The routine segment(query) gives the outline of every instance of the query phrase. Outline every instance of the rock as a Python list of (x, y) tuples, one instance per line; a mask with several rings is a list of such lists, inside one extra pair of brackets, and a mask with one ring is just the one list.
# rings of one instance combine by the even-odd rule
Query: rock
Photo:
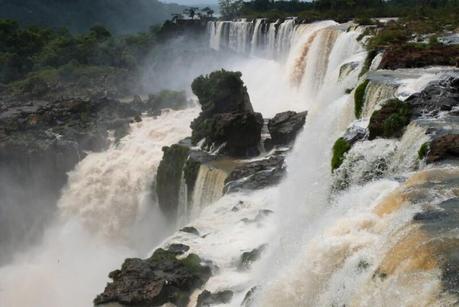
[(120, 270), (112, 271), (109, 276), (113, 281), (108, 283), (103, 293), (97, 296), (94, 301), (95, 305), (114, 303), (118, 303), (124, 305), (147, 306), (160, 306), (167, 303), (171, 303), (177, 306), (186, 306), (193, 291), (205, 284), (211, 275), (210, 267), (201, 265), (201, 259), (196, 254), (190, 254), (185, 259), (177, 260), (175, 253), (161, 249), (157, 249), (150, 258), (145, 260), (134, 258), (125, 260)]
[(204, 149), (216, 149), (225, 144), (219, 153), (236, 157), (248, 157), (258, 155), (258, 146), (261, 139), (261, 130), (263, 126), (263, 120), (261, 114), (254, 112), (246, 88), (243, 83), (240, 72), (231, 72), (223, 70), (213, 72), (206, 76), (200, 76), (193, 81), (192, 88), (193, 92), (198, 98), (201, 105), (202, 113), (191, 123), (192, 133), (192, 144), (195, 145), (205, 138)]
[(212, 119), (203, 122), (203, 126), (195, 127), (193, 131), (194, 134), (199, 133), (206, 141), (205, 145), (209, 148), (212, 144), (214, 148), (218, 148), (220, 145), (225, 144), (220, 153), (235, 157), (249, 157), (259, 155), (258, 146), (261, 139), (261, 131), (263, 124), (263, 120), (260, 113), (224, 113), (215, 115)]
[(295, 140), (297, 134), (301, 130), (305, 123), (307, 112), (296, 113), (292, 111), (288, 111), (282, 113), (276, 114), (274, 118), (270, 119), (268, 123), (268, 128), (271, 135), (271, 143), (275, 145), (287, 145)]
[(280, 155), (276, 155), (265, 159), (246, 163), (239, 166), (234, 169), (225, 180), (225, 184), (224, 193), (230, 193), (245, 190), (255, 190), (264, 188), (279, 183), (285, 174), (286, 170), (284, 163), (285, 156)]
[(140, 96), (134, 96), (131, 106), (136, 110), (140, 112), (145, 112), (149, 115), (161, 115), (161, 110), (166, 109), (179, 110), (184, 109), (190, 105), (190, 104), (186, 97), (186, 93), (183, 91), (179, 91), (163, 90), (158, 93), (154, 94), (150, 94), (147, 99), (143, 101)]
[(379, 67), (381, 69), (386, 69), (415, 68), (429, 66), (457, 66), (458, 64), (457, 60), (459, 57), (459, 48), (456, 46), (448, 46), (440, 44), (426, 48), (417, 48), (416, 46), (406, 45), (407, 44), (389, 48), (385, 50)]
[(352, 144), (343, 137), (341, 137), (336, 140), (332, 149), (333, 153), (331, 164), (332, 171), (334, 171), (340, 167), (344, 161), (345, 157), (345, 154), (351, 149), (352, 145)]
[(407, 99), (405, 102), (411, 106), (413, 118), (418, 118), (424, 116), (436, 116), (441, 112), (454, 112), (455, 107), (459, 106), (459, 78), (450, 78), (439, 82), (435, 82), (427, 86), (424, 90), (419, 93), (414, 94)]
[(181, 229), (180, 230), (180, 231), (196, 235), (197, 236), (201, 235), (200, 234), (198, 230), (194, 227), (190, 226), (186, 226), (188, 227), (185, 227)]
[(255, 295), (257, 291), (257, 287), (252, 287), (246, 294), (241, 304), (241, 306), (245, 307), (249, 307), (253, 305), (255, 297)]
[(233, 296), (233, 292), (229, 290), (221, 291), (216, 293), (212, 293), (206, 290), (204, 290), (198, 297), (196, 307), (204, 307), (221, 304), (225, 304), (230, 303)]
[(244, 252), (241, 256), (238, 266), (239, 271), (240, 270), (248, 270), (253, 262), (257, 261), (262, 253), (266, 247), (266, 245), (263, 245), (259, 247), (248, 252)]
[(185, 244), (175, 243), (170, 245), (169, 244), (168, 251), (175, 254), (176, 255), (180, 255), (185, 253), (191, 248)]
[(377, 137), (381, 137), (388, 138), (397, 137), (397, 138), (401, 136), (405, 127), (409, 124), (411, 116), (411, 108), (409, 104), (400, 101), (396, 99), (387, 101), (380, 110), (375, 111), (372, 115), (368, 126), (369, 134), (369, 140), (373, 140)]
[(179, 203), (179, 194), (182, 177), (182, 172), (190, 150), (186, 147), (176, 144), (175, 144), (170, 147), (163, 147), (163, 157), (157, 169), (156, 182), (156, 193), (158, 198), (159, 206), (168, 219), (173, 220), (177, 217), (177, 210)]
[(459, 134), (447, 134), (436, 138), (430, 142), (429, 150), (427, 151), (426, 158), (426, 163), (431, 163), (450, 158), (459, 158)]

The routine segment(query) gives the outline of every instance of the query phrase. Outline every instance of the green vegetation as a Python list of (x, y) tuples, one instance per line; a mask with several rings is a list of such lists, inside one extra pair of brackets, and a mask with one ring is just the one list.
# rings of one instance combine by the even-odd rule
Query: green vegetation
[(356, 118), (360, 118), (363, 109), (364, 103), (364, 98), (366, 89), (369, 82), (368, 78), (358, 86), (355, 91), (354, 96), (354, 100), (355, 106), (354, 110)]
[(411, 109), (409, 105), (404, 103), (397, 99), (392, 99), (385, 103), (380, 110), (374, 112), (371, 117), (369, 124), (369, 139), (371, 140), (379, 136), (384, 138), (399, 137), (402, 135), (402, 130), (409, 124), (411, 115)]
[(175, 220), (178, 206), (180, 185), (181, 185), (182, 171), (189, 154), (189, 149), (190, 148), (176, 144), (175, 144), (169, 147), (163, 147), (164, 154), (157, 171), (156, 180), (156, 190), (160, 207), (170, 220)]
[(338, 139), (337, 140), (334, 145), (332, 151), (333, 151), (333, 155), (331, 163), (332, 171), (340, 167), (344, 160), (344, 155), (351, 149), (351, 145), (343, 138), (342, 137)]
[(115, 37), (105, 28), (101, 26), (93, 26), (88, 33), (74, 35), (65, 29), (57, 30), (41, 27), (21, 27), (15, 20), (0, 20), (0, 83), (7, 83), (26, 78), (29, 74), (34, 73), (33, 78), (52, 79), (61, 75), (73, 78), (86, 74), (90, 75), (98, 71), (98, 67), (134, 70), (140, 65), (143, 59), (156, 43), (157, 29), (152, 29), (150, 32), (121, 37)]
[[(333, 19), (339, 21), (345, 21), (356, 18), (359, 23), (365, 25), (373, 25), (374, 23), (370, 17), (405, 17), (409, 16), (415, 19), (433, 15), (438, 16), (455, 15), (457, 18), (459, 3), (455, 0), (438, 0), (434, 1), (422, 0), (390, 0), (386, 1), (376, 0), (330, 0), (302, 1), (290, 1), (282, 0), (278, 1), (264, 0), (259, 0), (245, 1), (241, 6), (241, 1), (229, 0), (220, 2), (231, 3), (239, 3), (239, 5), (234, 5), (235, 11), (231, 16), (246, 17), (250, 18), (263, 17), (273, 19), (284, 18), (295, 16), (305, 21), (310, 21), (328, 19)], [(223, 18), (228, 18), (224, 13)]]
[(423, 144), (422, 144), (418, 152), (418, 156), (420, 160), (424, 159), (426, 156), (430, 148), (430, 144), (431, 143), (427, 142)]
[(81, 32), (86, 32), (88, 29), (96, 24), (103, 24), (112, 32), (118, 34), (125, 34), (146, 31), (153, 24), (160, 24), (170, 18), (173, 13), (181, 12), (185, 7), (174, 4), (168, 4), (155, 0), (69, 0), (65, 1), (61, 0), (1, 0), (0, 18), (4, 18), (18, 20), (21, 24), (32, 25), (46, 26), (57, 29), (63, 27), (67, 27), (72, 33)]

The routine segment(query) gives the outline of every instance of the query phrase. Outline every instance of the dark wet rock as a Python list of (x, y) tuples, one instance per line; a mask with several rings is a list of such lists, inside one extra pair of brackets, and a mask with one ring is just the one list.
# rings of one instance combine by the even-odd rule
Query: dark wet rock
[(174, 243), (170, 245), (169, 246), (167, 250), (173, 253), (176, 255), (180, 255), (186, 253), (190, 248), (190, 247), (184, 244), (178, 243)]
[(179, 201), (179, 194), (182, 177), (182, 173), (184, 166), (189, 154), (189, 148), (177, 144), (171, 145), (173, 146), (163, 148), (163, 157), (158, 167), (156, 178), (156, 192), (158, 199), (159, 205), (162, 211), (168, 218), (172, 220), (176, 218)]
[(413, 118), (416, 118), (426, 116), (437, 116), (440, 112), (444, 112), (446, 111), (451, 112), (454, 108), (459, 106), (459, 78), (449, 78), (439, 82), (435, 82), (427, 86), (424, 90), (419, 93), (414, 94), (407, 99), (405, 102), (411, 106)]
[(200, 139), (206, 138), (204, 146), (209, 149), (212, 144), (214, 148), (218, 148), (220, 145), (225, 144), (224, 148), (221, 148), (220, 153), (236, 157), (249, 157), (259, 155), (258, 145), (261, 139), (261, 131), (263, 124), (263, 119), (261, 113), (225, 113), (217, 114), (210, 118), (203, 121), (197, 126), (193, 126), (193, 138)]
[(180, 231), (192, 234), (199, 236), (200, 234), (198, 230), (195, 227), (189, 226), (185, 227), (183, 227)]
[(257, 291), (257, 287), (252, 287), (246, 294), (241, 304), (241, 306), (245, 307), (249, 307), (253, 305), (255, 298), (256, 293)]
[(426, 154), (426, 162), (429, 163), (437, 162), (438, 161), (453, 158), (459, 158), (459, 134), (446, 134), (448, 135), (443, 135), (435, 138), (430, 142), (429, 147)]
[(191, 254), (182, 260), (177, 259), (175, 253), (161, 249), (157, 249), (150, 258), (144, 260), (136, 258), (126, 259), (120, 270), (115, 270), (108, 275), (113, 281), (108, 283), (103, 293), (97, 296), (94, 301), (95, 305), (114, 303), (133, 306), (160, 306), (167, 303), (171, 303), (177, 306), (186, 306), (193, 291), (205, 284), (211, 275), (211, 271), (209, 267), (201, 264), (201, 259), (196, 254)]
[(369, 139), (372, 140), (378, 137), (390, 138), (395, 137), (400, 137), (403, 133), (404, 128), (409, 124), (411, 116), (411, 108), (409, 104), (400, 101), (396, 99), (387, 101), (380, 110), (375, 111), (372, 115), (368, 126), (369, 134)]
[(238, 264), (238, 269), (241, 270), (248, 270), (252, 264), (260, 258), (261, 254), (264, 250), (266, 248), (266, 244), (247, 252), (245, 252), (242, 254)]
[(276, 145), (287, 145), (294, 141), (298, 132), (302, 129), (304, 125), (306, 120), (307, 112), (298, 113), (291, 111), (287, 111), (275, 115), (275, 117), (269, 120), (268, 124), (268, 128), (271, 136), (271, 144)]
[(222, 154), (238, 157), (248, 157), (258, 155), (258, 146), (261, 139), (261, 131), (263, 124), (263, 120), (261, 114), (254, 112), (245, 86), (241, 78), (241, 72), (231, 72), (223, 70), (213, 72), (208, 75), (199, 77), (194, 80), (191, 88), (198, 98), (202, 111), (198, 117), (191, 123), (192, 133), (192, 144), (197, 144), (200, 140), (205, 139), (204, 149), (219, 148), (222, 144), (226, 144), (221, 150)]
[(253, 219), (245, 218), (241, 219), (241, 221), (247, 224), (254, 223), (258, 223), (262, 221), (265, 218), (273, 213), (273, 211), (268, 209), (261, 209), (263, 210), (259, 210), (257, 214)]
[(286, 170), (284, 163), (285, 156), (279, 155), (275, 155), (267, 159), (250, 162), (236, 167), (229, 175), (225, 181), (224, 193), (229, 193), (244, 190), (255, 190), (278, 184), (285, 174)]
[(233, 292), (230, 290), (221, 291), (216, 293), (212, 293), (206, 290), (204, 290), (198, 297), (196, 307), (206, 307), (221, 304), (225, 304), (230, 303), (233, 296)]

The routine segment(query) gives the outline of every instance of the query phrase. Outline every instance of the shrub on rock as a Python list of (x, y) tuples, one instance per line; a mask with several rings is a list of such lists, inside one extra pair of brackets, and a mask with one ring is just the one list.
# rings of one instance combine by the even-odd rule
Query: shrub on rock
[(375, 111), (371, 116), (368, 128), (369, 130), (369, 139), (371, 140), (377, 137), (391, 138), (394, 137), (400, 137), (404, 128), (409, 124), (411, 116), (411, 108), (408, 104), (404, 103), (397, 99), (393, 99), (385, 103), (380, 110)]
[(351, 148), (351, 144), (343, 138), (338, 138), (333, 147), (333, 154), (331, 163), (332, 171), (340, 167), (344, 160), (344, 156)]

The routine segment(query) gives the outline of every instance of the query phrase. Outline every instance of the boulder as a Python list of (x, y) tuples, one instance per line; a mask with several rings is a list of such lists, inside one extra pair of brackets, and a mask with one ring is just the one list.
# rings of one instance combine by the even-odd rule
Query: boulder
[(225, 304), (226, 304), (230, 303), (233, 296), (233, 292), (230, 290), (221, 291), (216, 293), (211, 293), (210, 291), (204, 290), (198, 297), (196, 307), (206, 307), (214, 305)]
[(211, 275), (211, 269), (206, 265), (202, 265), (200, 257), (192, 253), (183, 259), (176, 259), (176, 253), (162, 249), (157, 249), (150, 258), (144, 260), (136, 258), (126, 259), (120, 270), (115, 270), (108, 275), (113, 281), (108, 283), (104, 291), (94, 299), (94, 304), (98, 305), (112, 303), (118, 303), (122, 305), (147, 306), (160, 306), (167, 303), (175, 304), (177, 306), (187, 306), (189, 298), (193, 291), (205, 284)]
[(276, 155), (265, 159), (251, 162), (240, 165), (233, 170), (225, 180), (225, 184), (224, 193), (228, 193), (237, 192), (243, 190), (255, 190), (278, 184), (285, 174), (286, 170), (284, 163), (285, 156), (281, 155)]
[(305, 123), (307, 112), (298, 113), (291, 111), (287, 111), (275, 115), (275, 117), (269, 120), (268, 125), (268, 129), (270, 133), (271, 137), (271, 143), (274, 145), (287, 145), (294, 141), (299, 131), (301, 130)]
[(405, 102), (411, 106), (413, 118), (417, 118), (423, 116), (436, 116), (441, 112), (454, 112), (454, 108), (459, 105), (459, 78), (454, 78), (452, 77), (439, 82), (435, 82), (427, 86), (424, 90), (409, 97)]
[(459, 134), (447, 134), (436, 138), (430, 142), (429, 149), (426, 155), (426, 162), (431, 163), (450, 158), (459, 158)]
[(252, 264), (254, 262), (258, 260), (261, 254), (264, 250), (266, 247), (265, 245), (261, 245), (261, 246), (257, 248), (247, 252), (245, 252), (242, 254), (238, 264), (238, 269), (241, 270), (248, 270)]
[(179, 230), (182, 232), (184, 232), (192, 234), (198, 236), (201, 234), (199, 232), (195, 227), (189, 226), (185, 227), (183, 227), (183, 228)]

